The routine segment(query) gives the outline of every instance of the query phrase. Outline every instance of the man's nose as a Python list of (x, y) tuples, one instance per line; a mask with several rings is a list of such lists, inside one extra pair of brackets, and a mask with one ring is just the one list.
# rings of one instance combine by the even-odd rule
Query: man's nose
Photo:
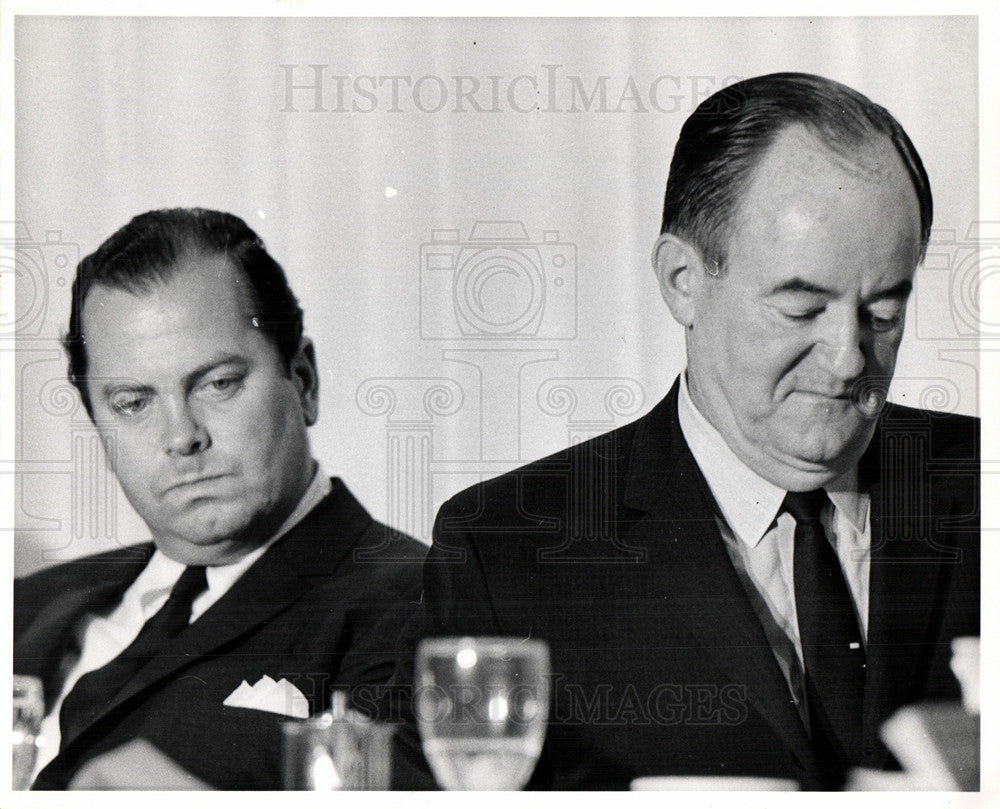
[(187, 456), (206, 450), (210, 445), (210, 437), (202, 421), (187, 401), (168, 404), (166, 410), (163, 444), (168, 455), (177, 456)]
[(862, 331), (856, 313), (849, 316), (832, 317), (824, 326), (823, 332), (820, 337), (825, 364), (832, 375), (839, 381), (850, 381), (860, 376), (865, 368), (866, 362)]

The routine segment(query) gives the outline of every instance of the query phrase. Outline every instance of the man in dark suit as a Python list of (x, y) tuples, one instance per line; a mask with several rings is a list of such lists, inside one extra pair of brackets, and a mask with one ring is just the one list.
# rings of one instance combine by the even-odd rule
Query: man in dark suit
[(239, 218), (216, 211), (179, 209), (144, 213), (113, 235), (78, 266), (67, 345), (71, 374), (122, 488), (152, 533), (152, 542), (75, 560), (15, 582), (14, 671), (43, 679), (47, 718), (42, 731), (48, 742), (34, 788), (63, 789), (88, 768), (103, 766), (100, 784), (143, 786), (145, 772), (114, 772), (116, 748), (142, 739), (201, 783), (228, 789), (281, 788), (281, 722), (327, 710), (333, 689), (385, 683), (393, 673), (398, 627), (419, 598), (422, 545), (375, 522), (339, 479), (327, 479), (310, 453), (307, 429), (318, 417), (318, 378), (313, 346), (303, 334), (302, 313), (282, 271), (254, 232)]
[[(932, 208), (928, 179), (909, 137), (887, 111), (847, 87), (812, 75), (778, 74), (741, 81), (707, 99), (685, 123), (670, 167), (662, 230), (652, 256), (663, 297), (686, 336), (687, 366), (664, 400), (637, 422), (462, 492), (441, 506), (424, 574), (424, 605), (414, 624), (416, 636), (512, 636), (545, 639), (552, 650), (552, 702), (545, 746), (529, 786), (540, 788), (627, 788), (636, 777), (661, 775), (750, 776), (793, 779), (807, 789), (837, 788), (851, 766), (892, 767), (878, 734), (879, 725), (904, 703), (958, 696), (959, 686), (949, 671), (951, 639), (979, 633), (978, 421), (906, 408), (886, 402), (914, 272), (928, 241)], [(413, 725), (402, 735), (402, 757), (416, 767), (398, 769), (399, 786), (422, 783)]]

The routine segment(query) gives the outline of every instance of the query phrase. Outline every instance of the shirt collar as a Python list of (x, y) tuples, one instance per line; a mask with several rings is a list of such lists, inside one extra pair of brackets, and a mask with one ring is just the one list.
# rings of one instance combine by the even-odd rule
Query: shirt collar
[[(770, 528), (779, 511), (786, 492), (760, 476), (738, 458), (719, 433), (700, 412), (691, 400), (685, 373), (681, 377), (678, 401), (678, 416), (683, 435), (729, 527), (738, 538), (750, 547), (755, 547)], [(835, 507), (846, 516), (856, 530), (863, 531), (866, 521), (869, 498), (857, 492), (857, 473), (856, 466), (824, 487)]]
[(859, 492), (857, 482), (858, 478), (857, 467), (853, 467), (836, 479), (832, 481), (824, 487), (837, 510), (843, 514), (858, 533), (863, 532), (867, 524), (868, 512), (870, 505), (870, 498), (868, 494)]
[(144, 623), (155, 612), (154, 605), (158, 610), (157, 599), (168, 594), (185, 568), (184, 564), (171, 559), (157, 549), (124, 596), (124, 601), (134, 601), (134, 609), (130, 608), (127, 612), (141, 614)]

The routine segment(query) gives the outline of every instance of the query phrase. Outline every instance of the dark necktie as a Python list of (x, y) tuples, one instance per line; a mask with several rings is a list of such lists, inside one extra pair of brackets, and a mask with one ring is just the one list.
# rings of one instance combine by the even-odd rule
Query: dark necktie
[(175, 584), (167, 601), (159, 611), (148, 619), (137, 636), (126, 649), (104, 666), (82, 676), (64, 700), (60, 712), (61, 749), (94, 721), (105, 707), (149, 660), (161, 652), (166, 643), (178, 634), (189, 623), (193, 600), (207, 588), (205, 567), (187, 567)]
[(782, 507), (796, 519), (794, 554), (794, 586), (797, 616), (804, 661), (807, 700), (809, 704), (810, 729), (816, 752), (837, 773), (858, 762), (860, 757), (866, 658), (862, 636), (856, 617), (852, 598), (835, 552), (826, 535), (820, 518), (823, 507), (829, 502), (826, 492), (821, 490), (787, 494)]

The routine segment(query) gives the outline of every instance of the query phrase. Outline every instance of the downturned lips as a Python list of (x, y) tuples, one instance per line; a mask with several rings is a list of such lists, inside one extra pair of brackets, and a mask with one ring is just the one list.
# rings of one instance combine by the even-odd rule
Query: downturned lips
[(802, 389), (794, 391), (795, 394), (815, 400), (819, 404), (825, 404), (842, 407), (849, 405), (858, 411), (866, 418), (876, 417), (886, 403), (888, 391), (884, 384), (869, 382), (857, 384), (846, 389), (842, 388), (822, 390), (812, 389)]
[(180, 479), (170, 484), (160, 492), (162, 497), (173, 493), (184, 493), (215, 482), (229, 476), (225, 474), (211, 474), (209, 475), (200, 475), (192, 477)]

